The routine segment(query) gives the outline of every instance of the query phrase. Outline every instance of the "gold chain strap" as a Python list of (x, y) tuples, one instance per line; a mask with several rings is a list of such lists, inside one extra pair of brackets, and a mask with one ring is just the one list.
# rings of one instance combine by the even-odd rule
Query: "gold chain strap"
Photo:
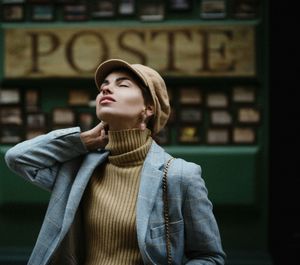
[(163, 173), (163, 178), (162, 182), (163, 186), (163, 192), (164, 212), (165, 230), (166, 240), (166, 244), (167, 260), (167, 264), (170, 265), (172, 264), (171, 249), (170, 237), (169, 226), (169, 210), (168, 195), (168, 191), (167, 176), (169, 167), (173, 159), (176, 159), (174, 158), (170, 158), (165, 165)]

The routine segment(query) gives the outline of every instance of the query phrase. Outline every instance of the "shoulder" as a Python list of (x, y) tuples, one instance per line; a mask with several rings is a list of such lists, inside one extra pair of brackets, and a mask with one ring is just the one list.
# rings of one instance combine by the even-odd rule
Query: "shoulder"
[[(175, 157), (172, 161), (169, 168), (168, 174), (173, 177), (182, 179), (181, 181), (189, 182), (193, 182), (194, 177), (195, 178), (201, 178), (201, 173), (202, 171), (201, 166), (193, 162), (188, 161), (184, 159)], [(153, 142), (148, 155), (150, 159), (151, 162), (157, 161), (161, 166), (162, 167), (164, 167), (168, 160), (173, 157), (172, 154), (168, 153), (164, 148), (159, 145), (154, 141)]]
[(181, 170), (183, 174), (190, 174), (192, 175), (197, 174), (201, 174), (201, 166), (193, 162), (187, 161), (184, 159), (180, 158), (176, 158), (171, 162), (174, 163), (174, 167), (175, 167)]
[(170, 167), (170, 171), (173, 172), (174, 176), (181, 179), (181, 181), (182, 185), (187, 186), (192, 185), (200, 180), (202, 182), (203, 180), (201, 176), (202, 171), (201, 166), (195, 163), (187, 161), (181, 158), (176, 158), (172, 161), (172, 165)]

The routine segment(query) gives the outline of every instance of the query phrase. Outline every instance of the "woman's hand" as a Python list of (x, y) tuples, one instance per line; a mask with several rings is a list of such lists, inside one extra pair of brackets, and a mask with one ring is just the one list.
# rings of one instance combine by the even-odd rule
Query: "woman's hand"
[(106, 133), (105, 129), (107, 129), (108, 124), (102, 121), (98, 124), (98, 125), (91, 129), (80, 134), (81, 139), (84, 144), (89, 151), (94, 150), (101, 148), (104, 148), (105, 146), (108, 142), (108, 137)]

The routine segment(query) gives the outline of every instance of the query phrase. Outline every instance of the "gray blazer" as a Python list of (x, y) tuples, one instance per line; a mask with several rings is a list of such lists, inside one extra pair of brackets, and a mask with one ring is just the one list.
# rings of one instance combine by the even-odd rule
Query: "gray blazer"
[[(7, 151), (5, 158), (7, 164), (11, 170), (33, 183), (52, 192), (48, 207), (37, 241), (30, 258), (28, 264), (33, 265), (41, 265), (52, 264), (57, 258), (57, 253), (63, 256), (64, 262), (60, 264), (84, 264), (77, 258), (76, 245), (73, 251), (61, 251), (62, 246), (66, 244), (66, 238), (70, 238), (67, 247), (85, 242), (79, 235), (70, 236), (71, 228), (80, 221), (80, 203), (87, 184), (95, 168), (105, 162), (109, 154), (106, 150), (88, 152), (80, 138), (80, 129), (76, 127), (65, 129), (56, 130), (49, 133), (18, 144)], [(225, 255), (222, 249), (218, 227), (212, 211), (212, 205), (207, 196), (207, 190), (201, 175), (201, 170), (198, 165), (179, 159), (174, 159), (168, 172), (171, 249), (173, 264), (224, 264)], [(145, 264), (166, 264), (165, 236), (163, 212), (162, 187), (162, 180), (164, 164), (171, 156), (153, 141), (144, 163), (142, 171), (136, 212), (137, 235), (140, 252)], [(77, 252), (82, 252), (84, 247), (77, 247)]]

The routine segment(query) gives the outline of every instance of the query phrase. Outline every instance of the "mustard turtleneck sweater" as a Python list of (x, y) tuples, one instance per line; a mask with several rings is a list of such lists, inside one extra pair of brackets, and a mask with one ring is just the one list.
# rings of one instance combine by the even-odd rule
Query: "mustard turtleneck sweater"
[(142, 131), (137, 129), (117, 131), (108, 131), (109, 141), (105, 149), (110, 150), (110, 155), (106, 164), (96, 169), (91, 179), (85, 192), (83, 200), (84, 216), (84, 226), (86, 237), (86, 260), (85, 265), (98, 265), (102, 264), (109, 265), (132, 265), (143, 264), (139, 250), (137, 241), (136, 226), (136, 205), (140, 180), (140, 175), (143, 163), (151, 145), (152, 141), (149, 130)]

